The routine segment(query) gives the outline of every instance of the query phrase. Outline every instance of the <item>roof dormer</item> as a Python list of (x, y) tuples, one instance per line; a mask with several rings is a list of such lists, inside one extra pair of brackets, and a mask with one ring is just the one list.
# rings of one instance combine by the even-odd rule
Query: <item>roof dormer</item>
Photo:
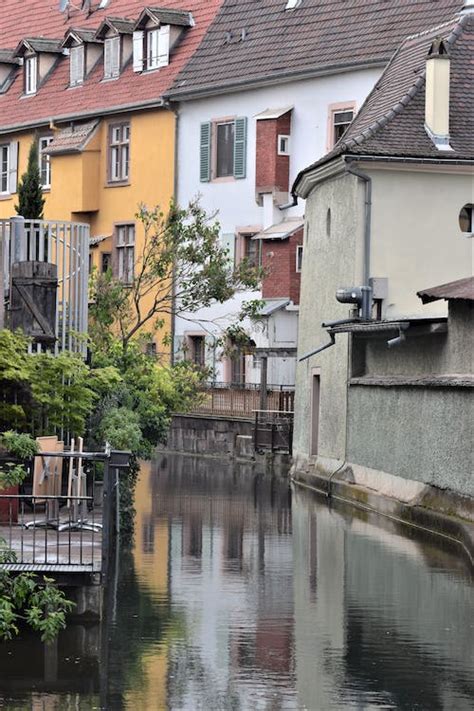
[(131, 58), (133, 53), (132, 38), (134, 26), (134, 22), (126, 18), (107, 17), (100, 25), (95, 35), (96, 40), (104, 41), (104, 79), (113, 79), (119, 77), (123, 68)]
[(60, 56), (64, 54), (62, 46), (62, 41), (41, 37), (39, 38), (28, 38), (21, 40), (14, 53), (14, 57), (22, 59), (24, 68), (24, 91), (25, 95), (32, 95), (36, 94), (38, 88), (42, 84), (57, 62)]
[(18, 67), (21, 63), (20, 59), (14, 56), (14, 50), (10, 49), (0, 49), (0, 94), (5, 93), (12, 83), (18, 69)]
[(96, 38), (96, 34), (95, 30), (70, 28), (66, 33), (62, 47), (69, 50), (70, 74), (70, 86), (76, 86), (81, 85), (100, 59), (102, 55), (102, 40)]
[(134, 26), (133, 41), (133, 70), (138, 72), (157, 69), (168, 65), (171, 51), (177, 45), (186, 29), (195, 25), (192, 14), (188, 12), (155, 7), (145, 7)]

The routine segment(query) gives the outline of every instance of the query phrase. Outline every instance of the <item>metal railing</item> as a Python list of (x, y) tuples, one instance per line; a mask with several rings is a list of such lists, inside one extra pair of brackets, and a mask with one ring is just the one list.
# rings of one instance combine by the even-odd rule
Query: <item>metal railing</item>
[[(261, 396), (261, 389), (259, 384), (220, 383), (211, 383), (201, 389), (201, 400), (198, 405), (192, 408), (192, 413), (201, 414), (222, 415), (253, 418), (254, 412), (260, 408)], [(282, 412), (292, 412), (294, 408), (294, 387), (281, 385), (267, 385), (267, 409)]]
[(58, 286), (56, 296), (55, 353), (66, 350), (86, 353), (85, 339), (80, 336), (87, 333), (88, 317), (89, 242), (89, 225), (80, 223), (61, 221), (25, 220), (19, 216), (8, 220), (0, 220), (0, 240), (3, 245), (3, 260), (4, 298), (8, 306), (11, 299), (11, 281), (10, 277), (13, 264), (28, 261), (49, 262), (57, 267)]

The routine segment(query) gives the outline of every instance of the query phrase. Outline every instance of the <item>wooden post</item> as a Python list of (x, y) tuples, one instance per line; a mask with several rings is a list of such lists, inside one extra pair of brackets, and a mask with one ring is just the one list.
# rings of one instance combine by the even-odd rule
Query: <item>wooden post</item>
[(267, 390), (268, 368), (268, 358), (265, 354), (262, 358), (261, 372), (260, 389), (260, 410), (266, 411), (268, 404), (267, 399)]

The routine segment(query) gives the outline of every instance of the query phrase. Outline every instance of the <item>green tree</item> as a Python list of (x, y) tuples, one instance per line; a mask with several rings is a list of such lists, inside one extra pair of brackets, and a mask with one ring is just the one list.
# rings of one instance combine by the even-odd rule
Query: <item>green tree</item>
[(221, 244), (219, 223), (202, 209), (198, 201), (193, 201), (184, 210), (172, 202), (167, 216), (157, 207), (150, 209), (141, 204), (136, 217), (143, 227), (144, 236), (140, 249), (135, 255), (135, 268), (133, 277), (127, 285), (110, 274), (94, 274), (91, 285), (90, 336), (97, 349), (106, 350), (117, 333), (124, 351), (143, 328), (152, 333), (162, 328), (166, 317), (185, 313), (189, 315), (214, 303), (225, 303), (241, 288), (257, 290), (263, 271), (253, 267), (245, 258), (236, 267), (230, 258), (228, 249)]
[(38, 141), (34, 140), (31, 145), (28, 158), (27, 171), (23, 174), (18, 187), (18, 205), (14, 205), (17, 213), (27, 219), (34, 220), (43, 218), (43, 213), (45, 200), (43, 196), (38, 156)]

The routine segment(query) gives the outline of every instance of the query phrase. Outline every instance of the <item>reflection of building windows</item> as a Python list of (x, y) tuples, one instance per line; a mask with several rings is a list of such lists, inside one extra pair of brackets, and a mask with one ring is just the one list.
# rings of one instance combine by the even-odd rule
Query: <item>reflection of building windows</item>
[(142, 537), (143, 553), (154, 553), (154, 524), (152, 520), (146, 520), (143, 525), (142, 533)]
[(205, 366), (205, 337), (201, 335), (190, 336), (190, 358), (193, 363), (197, 366), (201, 368)]
[(135, 225), (121, 225), (116, 228), (116, 243), (117, 265), (117, 274), (118, 278), (126, 283), (130, 283), (133, 281), (134, 273), (135, 241)]
[(50, 155), (44, 153), (43, 150), (47, 148), (53, 140), (53, 136), (44, 136), (39, 139), (38, 145), (39, 149), (39, 161), (41, 185), (46, 189), (51, 187), (51, 164)]

